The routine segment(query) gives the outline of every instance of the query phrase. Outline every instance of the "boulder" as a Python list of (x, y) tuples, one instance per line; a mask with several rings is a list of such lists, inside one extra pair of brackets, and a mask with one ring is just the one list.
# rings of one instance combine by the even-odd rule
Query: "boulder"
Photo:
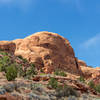
[[(79, 68), (78, 63), (75, 57), (74, 51), (70, 44), (68, 40), (59, 35), (55, 33), (47, 32), (39, 32), (37, 33), (36, 33), (23, 39), (19, 39), (9, 42), (8, 43), (10, 45), (10, 43), (16, 44), (15, 45), (16, 49), (13, 51), (16, 56), (20, 55), (25, 58), (30, 62), (33, 62), (39, 70), (40, 69), (45, 69), (44, 71), (47, 73), (51, 73), (53, 71), (57, 69), (61, 69), (68, 72), (77, 74), (81, 73), (80, 66)], [(0, 43), (0, 50), (1, 48), (1, 41)], [(6, 43), (8, 42), (6, 42), (5, 41), (4, 45), (5, 47), (5, 44)], [(8, 47), (9, 49), (10, 47), (8, 45)]]

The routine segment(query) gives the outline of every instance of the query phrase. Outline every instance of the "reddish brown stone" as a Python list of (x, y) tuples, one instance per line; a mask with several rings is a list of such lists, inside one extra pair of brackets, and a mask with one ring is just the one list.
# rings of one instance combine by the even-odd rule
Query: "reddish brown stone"
[(8, 52), (12, 52), (16, 55), (20, 55), (22, 56), (31, 62), (35, 62), (34, 63), (38, 69), (43, 68), (43, 66), (46, 70), (45, 71), (46, 73), (50, 73), (55, 70), (58, 69), (58, 68), (71, 73), (79, 74), (81, 72), (80, 69), (80, 68), (77, 63), (73, 49), (70, 44), (68, 40), (59, 35), (55, 33), (47, 32), (39, 32), (37, 33), (32, 35), (24, 39), (18, 39), (11, 42), (4, 41), (2, 42), (1, 40), (0, 45), (0, 49), (4, 49), (10, 51)]

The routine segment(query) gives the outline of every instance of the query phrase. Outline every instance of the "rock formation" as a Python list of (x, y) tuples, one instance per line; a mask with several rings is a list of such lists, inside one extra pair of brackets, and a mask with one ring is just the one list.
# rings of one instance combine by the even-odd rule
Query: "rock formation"
[(55, 33), (47, 32), (39, 32), (37, 33), (25, 38), (26, 39), (18, 39), (10, 42), (6, 41), (1, 41), (0, 44), (0, 49), (2, 49), (13, 53), (17, 56), (20, 55), (22, 56), (31, 62), (35, 63), (35, 64), (38, 69), (42, 69), (46, 72), (48, 73), (53, 71), (59, 68), (60, 69), (64, 70), (69, 72), (78, 74), (81, 73), (80, 69), (78, 65), (78, 61), (76, 60), (75, 55), (73, 49), (70, 44), (68, 40), (59, 35)]
[(4, 50), (10, 52), (10, 53), (14, 53), (16, 48), (16, 44), (12, 42), (8, 41), (0, 41), (0, 50)]
[[(100, 68), (93, 68), (84, 66), (80, 66), (81, 69), (86, 79), (94, 79), (96, 82), (96, 77), (99, 77), (100, 79)], [(100, 81), (100, 80), (99, 79), (99, 81)]]
[(84, 61), (80, 60), (78, 60), (78, 65), (81, 66), (87, 66), (87, 65)]
[[(80, 97), (84, 96), (83, 98), (86, 97), (93, 96), (93, 98), (96, 96), (100, 96), (98, 91), (97, 91), (93, 88), (92, 88), (87, 84), (92, 80), (97, 86), (100, 82), (100, 68), (94, 68), (87, 66), (87, 64), (83, 61), (75, 57), (74, 51), (70, 44), (68, 40), (59, 35), (55, 33), (47, 32), (39, 32), (23, 39), (19, 39), (11, 41), (0, 41), (0, 51), (1, 65), (6, 68), (11, 66), (9, 65), (16, 64), (13, 66), (17, 66), (18, 70), (18, 75), (15, 80), (16, 81), (8, 81), (6, 76), (7, 74), (6, 73), (8, 70), (1, 72), (0, 73), (0, 100), (27, 100), (32, 99), (37, 100), (35, 99), (42, 100), (58, 100), (58, 98), (57, 93), (62, 93), (58, 95), (62, 97), (59, 100), (62, 100), (66, 98), (65, 92), (72, 93), (76, 96), (76, 94)], [(60, 85), (62, 87), (61, 91), (54, 91), (53, 87), (49, 86), (51, 83), (51, 78), (55, 78), (55, 82), (52, 83), (58, 82), (57, 89)], [(56, 69), (61, 69), (61, 73), (58, 71), (60, 74), (55, 74), (54, 70), (58, 70)], [(4, 61), (6, 57), (10, 60), (6, 60), (7, 66), (5, 66), (5, 63), (3, 64)], [(33, 65), (34, 64), (30, 64), (31, 62), (35, 64), (36, 68), (34, 70)], [(84, 93), (89, 95), (86, 96), (83, 95)], [(79, 77), (84, 74), (84, 77)], [(68, 76), (62, 75), (62, 74), (66, 74)], [(22, 58), (26, 58), (28, 61), (24, 59)], [(25, 80), (26, 77), (29, 80)], [(35, 70), (36, 72), (38, 74), (35, 74)], [(68, 92), (71, 90), (73, 92)], [(22, 73), (22, 75), (19, 74)], [(67, 87), (64, 86), (68, 85), (67, 86)], [(92, 100), (91, 97), (90, 100)], [(34, 73), (34, 78), (33, 76)], [(68, 89), (70, 90), (65, 90)]]

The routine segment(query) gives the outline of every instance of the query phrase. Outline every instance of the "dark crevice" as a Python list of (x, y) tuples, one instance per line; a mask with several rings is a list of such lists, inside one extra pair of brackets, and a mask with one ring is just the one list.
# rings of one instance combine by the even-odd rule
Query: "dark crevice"
[(78, 62), (76, 56), (75, 58), (76, 68), (79, 69), (79, 67)]

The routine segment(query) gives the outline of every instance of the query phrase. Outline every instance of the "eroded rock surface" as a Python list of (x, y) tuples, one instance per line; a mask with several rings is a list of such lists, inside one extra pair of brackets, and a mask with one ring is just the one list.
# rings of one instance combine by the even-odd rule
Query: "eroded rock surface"
[[(42, 67), (44, 71), (48, 73), (52, 72), (53, 71), (58, 68), (69, 72), (78, 74), (81, 73), (80, 69), (77, 63), (73, 49), (70, 44), (68, 40), (59, 35), (55, 33), (47, 32), (39, 32), (37, 33), (25, 38), (26, 39), (21, 39), (15, 40), (11, 42), (6, 42), (6, 41), (2, 43), (1, 41), (0, 44), (0, 49), (5, 49), (11, 52), (14, 52), (15, 55), (20, 55), (22, 56), (31, 62), (34, 62), (38, 69), (42, 69)], [(11, 45), (14, 44), (14, 46)]]
[[(94, 68), (83, 66), (81, 66), (81, 69), (86, 79), (95, 79), (96, 82), (96, 78), (99, 77), (100, 79), (100, 68)], [(99, 81), (100, 81), (100, 80), (99, 79)]]

